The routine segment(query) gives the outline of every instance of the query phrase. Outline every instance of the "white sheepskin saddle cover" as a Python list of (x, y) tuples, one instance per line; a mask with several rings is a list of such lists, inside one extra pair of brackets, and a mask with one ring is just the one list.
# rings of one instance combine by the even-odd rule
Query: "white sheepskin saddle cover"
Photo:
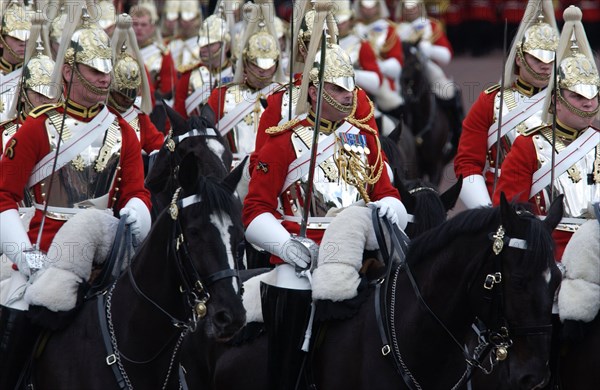
[[(371, 209), (363, 206), (352, 206), (340, 211), (326, 230), (319, 251), (318, 264), (312, 275), (312, 293), (313, 299), (340, 301), (355, 297), (360, 280), (358, 272), (362, 265), (363, 250), (377, 250), (378, 246), (371, 220)], [(276, 280), (275, 269), (271, 271), (251, 278), (244, 283), (243, 303), (246, 311), (247, 322), (263, 322), (260, 291), (260, 282), (274, 285)]]
[(325, 232), (320, 246), (317, 266), (312, 273), (312, 297), (316, 300), (324, 300), (341, 301), (357, 297), (357, 288), (360, 282), (359, 270), (362, 266), (363, 252), (367, 250), (377, 250), (378, 246), (372, 223), (372, 210), (366, 207), (352, 206), (341, 211), (333, 220)]
[(93, 265), (103, 263), (109, 253), (113, 243), (119, 220), (113, 216), (112, 212), (93, 209), (88, 209), (77, 214), (67, 221), (56, 234), (47, 254), (47, 267), (38, 271), (31, 277), (23, 299), (30, 305), (44, 306), (52, 311), (67, 311), (75, 308), (79, 284), (85, 280), (89, 280)]
[(590, 220), (585, 223), (573, 234), (564, 251), (562, 262), (566, 269), (565, 277), (562, 281), (558, 295), (558, 307), (561, 320), (575, 320), (590, 322), (596, 317), (600, 308), (600, 223), (596, 220)]

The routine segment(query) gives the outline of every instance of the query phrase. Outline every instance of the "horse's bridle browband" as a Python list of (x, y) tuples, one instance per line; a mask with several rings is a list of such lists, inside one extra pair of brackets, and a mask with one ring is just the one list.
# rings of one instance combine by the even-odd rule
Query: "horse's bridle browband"
[(213, 128), (207, 128), (203, 130), (193, 129), (181, 135), (177, 136), (173, 136), (172, 129), (169, 133), (165, 139), (163, 146), (165, 148), (172, 153), (175, 151), (175, 147), (181, 142), (187, 138), (199, 136), (216, 137), (218, 136), (216, 132)]

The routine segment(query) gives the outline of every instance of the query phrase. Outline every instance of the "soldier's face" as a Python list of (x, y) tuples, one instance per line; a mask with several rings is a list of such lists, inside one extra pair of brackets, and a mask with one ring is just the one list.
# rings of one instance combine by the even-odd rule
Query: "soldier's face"
[(154, 33), (156, 27), (151, 23), (149, 15), (139, 15), (133, 18), (133, 28), (137, 39), (139, 43), (147, 41)]
[[(72, 67), (68, 64), (65, 64), (63, 68), (63, 78), (68, 81), (72, 79), (71, 96), (72, 100), (86, 107), (90, 107), (98, 103), (104, 102), (108, 94), (108, 89), (110, 85), (111, 79), (110, 73), (104, 73), (89, 66), (82, 64), (76, 64), (80, 74), (71, 78)], [(97, 93), (90, 91), (88, 86), (84, 85), (87, 83), (92, 86), (107, 91), (103, 93)]]
[(265, 87), (271, 83), (274, 75), (277, 69), (277, 63), (268, 69), (264, 69), (252, 63), (245, 62), (245, 74), (248, 85), (256, 89), (261, 89)]
[[(594, 118), (588, 118), (582, 117), (570, 111), (560, 99), (558, 99), (556, 106), (557, 119), (564, 124), (577, 130), (585, 129), (591, 125), (594, 119)], [(599, 105), (598, 95), (592, 99), (588, 99), (577, 93), (562, 89), (561, 93), (564, 99), (574, 107), (579, 110), (586, 112), (591, 112), (597, 109)]]
[(17, 64), (23, 61), (25, 50), (26, 45), (26, 41), (22, 41), (13, 37), (4, 35), (6, 36), (3, 37), (6, 43), (19, 57), (15, 57), (9, 50), (3, 50), (2, 56), (5, 60), (11, 64)]
[(218, 67), (221, 62), (220, 54), (221, 46), (221, 42), (215, 42), (201, 47), (199, 51), (201, 60), (206, 65), (210, 67)]
[(365, 6), (361, 4), (360, 7), (360, 13), (363, 18), (368, 20), (373, 19), (379, 16), (379, 5), (377, 5), (373, 7), (365, 7)]
[[(344, 106), (351, 106), (353, 103), (353, 98), (354, 96), (353, 91), (349, 91), (337, 85), (327, 82), (325, 82), (323, 86), (326, 92), (338, 103)], [(323, 99), (321, 108), (322, 118), (333, 122), (337, 122), (345, 119), (349, 113), (340, 111), (335, 107), (330, 104)], [(316, 110), (317, 95), (318, 93), (317, 89), (313, 84), (309, 88), (309, 92), (313, 106), (313, 110)]]
[(56, 103), (57, 99), (57, 98), (52, 99), (32, 90), (27, 89), (26, 92), (27, 96), (33, 107), (34, 108), (44, 104), (47, 104)]
[(519, 67), (519, 76), (522, 80), (535, 87), (539, 88), (543, 88), (547, 86), (549, 81), (553, 66), (553, 63), (545, 63), (541, 61), (535, 57), (527, 53), (524, 53), (524, 58), (527, 63), (536, 74), (547, 76), (547, 79), (543, 80), (539, 80), (534, 77), (525, 67), (518, 56), (516, 60)]

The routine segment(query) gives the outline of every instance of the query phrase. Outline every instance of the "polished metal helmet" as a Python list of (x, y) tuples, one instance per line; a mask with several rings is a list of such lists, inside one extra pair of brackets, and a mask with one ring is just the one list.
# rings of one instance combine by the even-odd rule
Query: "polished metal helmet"
[(71, 37), (69, 45), (64, 56), (64, 63), (73, 64), (74, 59), (77, 63), (86, 65), (99, 71), (105, 73), (109, 73), (112, 69), (112, 55), (109, 37), (103, 29), (96, 25), (89, 23), (89, 15), (84, 10), (83, 22), (82, 26), (75, 31)]
[(24, 6), (17, 0), (12, 0), (10, 2), (4, 11), (0, 28), (0, 34), (2, 37), (7, 36), (23, 41), (27, 41), (30, 35), (31, 23), (27, 12)]
[(118, 55), (114, 64), (113, 73), (114, 76), (111, 89), (115, 90), (127, 97), (134, 100), (137, 97), (138, 91), (142, 83), (142, 71), (136, 59), (126, 51), (126, 47), (123, 47), (120, 54)]
[(598, 115), (599, 109), (591, 111), (584, 111), (572, 105), (563, 95), (562, 90), (567, 90), (578, 94), (587, 99), (598, 99), (600, 88), (600, 76), (594, 60), (593, 52), (589, 44), (584, 27), (581, 21), (582, 13), (580, 9), (574, 6), (570, 6), (565, 10), (563, 15), (565, 22), (561, 35), (557, 51), (557, 72), (556, 79), (557, 85), (554, 85), (554, 80), (550, 81), (542, 112), (544, 121), (548, 122), (552, 121), (551, 114), (555, 112), (552, 108), (555, 96), (568, 110), (581, 117), (590, 118)]
[(259, 30), (250, 36), (242, 52), (242, 56), (245, 61), (252, 63), (263, 69), (268, 69), (275, 65), (278, 61), (280, 56), (279, 44), (276, 38), (271, 34), (267, 30), (263, 22), (259, 26)]
[[(353, 91), (355, 88), (355, 74), (352, 60), (345, 50), (338, 45), (329, 43), (326, 47), (325, 54), (325, 60), (323, 72), (323, 81), (339, 86), (348, 91)], [(318, 51), (315, 57), (315, 60), (309, 74), (309, 79), (314, 85), (318, 85), (319, 81), (319, 73), (321, 66), (320, 60), (321, 58), (321, 51)]]
[(545, 63), (550, 63), (554, 61), (559, 39), (558, 32), (550, 24), (545, 22), (544, 19), (543, 14), (540, 14), (538, 22), (527, 28), (520, 43), (518, 43), (520, 49), (523, 53), (527, 53)]
[(576, 93), (588, 99), (591, 99), (597, 96), (600, 88), (600, 78), (588, 40), (581, 22), (581, 11), (577, 8), (572, 6), (567, 9), (564, 14), (565, 22), (565, 29), (562, 34), (570, 34), (567, 36), (561, 36), (561, 44), (558, 51), (559, 55), (558, 72), (557, 79), (559, 88), (568, 90)]
[(23, 87), (25, 90), (29, 89), (51, 99), (57, 96), (57, 92), (55, 87), (52, 82), (52, 75), (55, 65), (55, 63), (48, 55), (44, 54), (44, 48), (40, 38), (37, 42), (36, 54), (27, 62), (23, 69), (22, 79)]
[(204, 20), (199, 30), (198, 37), (199, 48), (216, 42), (229, 43), (231, 39), (229, 28), (227, 22), (217, 15), (212, 15)]

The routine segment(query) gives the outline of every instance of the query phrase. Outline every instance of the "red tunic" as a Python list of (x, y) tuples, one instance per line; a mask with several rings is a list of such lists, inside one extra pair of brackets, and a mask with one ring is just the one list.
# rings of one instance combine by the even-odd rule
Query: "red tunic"
[(381, 85), (382, 80), (383, 76), (377, 62), (377, 58), (376, 54), (371, 45), (369, 41), (363, 40), (360, 47), (358, 60), (360, 68), (366, 71), (370, 71), (376, 73), (379, 79), (379, 85)]
[(163, 145), (165, 136), (159, 131), (151, 121), (149, 116), (142, 112), (138, 112), (138, 117), (140, 129), (140, 139), (141, 149), (149, 155), (152, 151), (159, 150)]
[[(48, 116), (43, 114), (36, 118), (29, 116), (12, 139), (17, 141), (13, 147), (11, 157), (6, 151), (0, 162), (0, 212), (12, 209), (17, 209), (17, 205), (23, 198), (23, 194), (33, 168), (39, 161), (49, 153), (50, 147), (45, 122)], [(140, 145), (133, 129), (122, 118), (118, 117), (122, 138), (121, 152), (117, 177), (109, 195), (109, 204), (117, 213), (132, 198), (136, 197), (143, 201), (150, 209), (151, 205), (149, 192), (144, 186), (143, 168)], [(41, 244), (41, 250), (47, 251), (54, 235), (65, 222), (47, 218), (45, 224)], [(31, 222), (28, 234), (32, 243), (36, 241), (43, 213), (37, 209)], [(36, 184), (33, 189), (36, 203), (44, 203), (41, 196), (42, 192), (40, 185)], [(88, 123), (92, 118), (83, 118), (70, 114), (74, 118)], [(63, 108), (58, 106), (57, 111), (63, 113)], [(118, 198), (114, 205), (113, 197)]]
[(444, 26), (441, 21), (434, 18), (429, 18), (430, 23), (432, 31), (431, 42), (434, 45), (438, 46), (442, 46), (446, 48), (450, 51), (452, 57), (453, 53), (453, 49), (451, 44), (446, 34)]
[(161, 69), (159, 73), (153, 83), (154, 89), (160, 91), (162, 95), (168, 95), (172, 93), (176, 85), (177, 81), (177, 73), (171, 53), (168, 51), (162, 55)]
[(175, 90), (175, 97), (174, 104), (173, 108), (181, 115), (186, 119), (190, 118), (189, 117), (186, 108), (185, 103), (188, 93), (189, 83), (192, 71), (201, 65), (200, 64), (194, 68), (183, 73), (177, 82)]
[[(476, 174), (484, 176), (490, 197), (493, 190), (494, 174), (492, 170), (484, 171), (487, 160), (490, 164), (490, 168), (500, 168), (502, 161), (499, 165), (496, 161), (496, 144), (488, 149), (487, 144), (488, 132), (491, 125), (495, 122), (494, 117), (494, 109), (495, 99), (500, 90), (499, 88), (492, 88), (481, 93), (477, 100), (473, 105), (464, 120), (462, 131), (457, 151), (454, 162), (454, 166), (456, 177), (463, 176), (463, 178)], [(503, 149), (508, 150), (511, 145), (505, 145)], [(536, 93), (538, 90), (533, 90), (527, 95)]]
[[(490, 171), (484, 173), (489, 150), (487, 146), (488, 131), (490, 127), (494, 122), (494, 101), (499, 89), (490, 93), (482, 92), (468, 113), (463, 122), (463, 128), (459, 142), (457, 152), (454, 161), (454, 166), (456, 177), (463, 176), (463, 178), (473, 175), (484, 175), (490, 196), (492, 191), (494, 176)], [(495, 157), (495, 145), (492, 149)]]
[[(252, 175), (247, 196), (244, 201), (243, 214), (243, 222), (246, 227), (259, 215), (265, 213), (270, 213), (277, 218), (282, 217), (277, 210), (279, 196), (288, 173), (288, 167), (297, 157), (291, 140), (292, 130), (286, 130), (278, 134), (270, 136), (258, 153), (257, 160), (265, 169), (255, 169)], [(399, 198), (399, 194), (390, 181), (385, 166), (378, 182), (369, 189), (369, 195), (372, 201), (378, 200), (389, 196)], [(377, 150), (376, 136), (371, 133), (361, 130), (360, 134), (366, 135), (368, 147), (373, 151)], [(325, 231), (308, 229), (307, 236), (319, 244)], [(291, 233), (299, 233), (299, 224), (291, 221), (285, 221), (281, 224)], [(372, 152), (368, 157), (369, 163), (375, 164), (377, 157), (376, 153)], [(290, 205), (283, 202), (285, 215), (293, 215), (290, 209)], [(271, 262), (276, 264), (283, 262), (278, 258), (272, 255)], [(311, 126), (310, 122), (306, 119), (297, 126)], [(379, 170), (377, 165), (375, 171)]]
[(401, 41), (398, 35), (394, 26), (390, 24), (388, 27), (388, 30), (385, 44), (380, 50), (380, 54), (383, 59), (396, 58), (403, 67), (404, 61), (404, 56)]
[[(521, 136), (516, 138), (509, 153), (504, 161), (502, 168), (502, 174), (499, 179), (496, 191), (493, 197), (494, 206), (500, 204), (500, 195), (503, 191), (507, 200), (524, 203), (528, 202), (532, 204), (534, 212), (538, 215), (546, 215), (548, 205), (545, 204), (543, 197), (535, 196), (531, 198), (529, 196), (531, 190), (533, 174), (539, 169), (539, 165), (537, 153), (531, 136)], [(566, 245), (572, 235), (570, 232), (555, 230), (553, 236), (556, 245), (555, 252), (556, 261), (560, 261)]]

